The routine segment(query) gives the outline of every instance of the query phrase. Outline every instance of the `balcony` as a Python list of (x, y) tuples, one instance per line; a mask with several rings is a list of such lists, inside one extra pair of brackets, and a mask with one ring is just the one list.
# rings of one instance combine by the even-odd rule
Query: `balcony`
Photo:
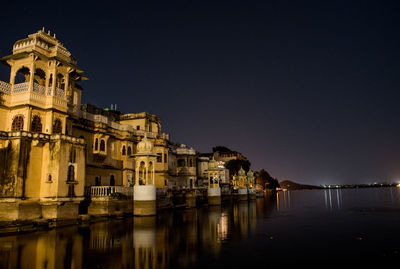
[(52, 87), (45, 88), (44, 86), (34, 82), (31, 90), (29, 82), (25, 82), (12, 85), (3, 81), (0, 81), (0, 93), (4, 93), (2, 100), (6, 106), (32, 105), (44, 108), (56, 108), (62, 111), (67, 111), (67, 101), (65, 97), (65, 92), (63, 89), (55, 88), (54, 94), (52, 94)]
[(1, 81), (0, 82), (0, 92), (7, 93), (5, 94), (10, 94), (11, 90), (11, 85), (8, 83)]
[(113, 186), (92, 186), (87, 189), (86, 194), (87, 196), (100, 198), (103, 197), (109, 197), (113, 194), (116, 193), (120, 193), (128, 197), (128, 198), (132, 198), (133, 196), (133, 187)]

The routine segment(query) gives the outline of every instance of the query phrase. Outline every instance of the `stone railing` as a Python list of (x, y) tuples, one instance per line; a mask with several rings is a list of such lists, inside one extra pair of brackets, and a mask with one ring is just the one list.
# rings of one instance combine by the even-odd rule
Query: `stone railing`
[(63, 89), (55, 88), (55, 96), (60, 98), (64, 98), (64, 94), (65, 96), (64, 91)]
[(36, 83), (33, 83), (33, 92), (39, 93), (40, 94), (45, 95), (45, 87)]
[(0, 82), (0, 92), (3, 92), (9, 94), (11, 91), (11, 85), (8, 83), (1, 81)]
[(23, 82), (25, 83), (21, 83), (15, 84), (13, 86), (13, 91), (11, 92), (15, 93), (19, 93), (28, 91), (29, 86), (29, 82)]
[(91, 188), (90, 186), (90, 191), (89, 195), (92, 197), (108, 197), (112, 195), (114, 193), (120, 193), (125, 195), (129, 197), (133, 197), (133, 187), (113, 186), (92, 186)]

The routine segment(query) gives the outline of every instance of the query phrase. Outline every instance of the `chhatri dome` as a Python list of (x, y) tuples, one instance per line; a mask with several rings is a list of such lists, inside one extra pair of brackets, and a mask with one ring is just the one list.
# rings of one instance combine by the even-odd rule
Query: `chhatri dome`
[(153, 154), (153, 143), (149, 140), (147, 139), (147, 135), (145, 134), (143, 138), (137, 145), (137, 154), (143, 155), (144, 154), (146, 155)]
[(215, 161), (214, 156), (209, 162), (209, 169), (216, 169), (218, 168), (218, 164), (216, 160)]
[(239, 176), (245, 176), (246, 175), (245, 170), (241, 167), (238, 173)]

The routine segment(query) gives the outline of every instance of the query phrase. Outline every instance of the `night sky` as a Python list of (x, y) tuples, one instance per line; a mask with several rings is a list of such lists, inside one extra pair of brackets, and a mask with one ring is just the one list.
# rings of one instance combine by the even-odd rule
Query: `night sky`
[[(171, 134), (171, 140), (186, 144), (201, 152), (209, 152), (213, 146), (223, 145), (242, 153), (251, 161), (253, 170), (264, 168), (280, 180), (289, 179), (297, 182), (314, 184), (357, 183), (400, 180), (400, 128), (399, 124), (400, 1), (225, 1), (109, 1), (103, 2), (41, 1), (8, 1), (0, 4), (0, 57), (9, 55), (15, 41), (41, 29), (50, 30), (78, 60), (78, 64), (91, 80), (81, 83), (84, 88), (84, 101), (104, 108), (115, 102), (122, 113), (147, 111), (161, 116), (163, 131)], [(9, 81), (9, 67), (0, 65), (0, 80)]]

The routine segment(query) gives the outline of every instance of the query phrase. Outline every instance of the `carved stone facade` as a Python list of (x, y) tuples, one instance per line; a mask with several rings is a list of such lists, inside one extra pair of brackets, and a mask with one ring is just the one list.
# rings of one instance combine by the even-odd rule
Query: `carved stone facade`
[[(102, 202), (106, 196), (117, 191), (131, 195), (132, 187), (145, 179), (140, 177), (141, 161), (138, 156), (137, 145), (144, 138), (153, 145), (151, 159), (145, 165), (146, 177), (156, 188), (189, 188), (197, 186), (197, 156), (196, 151), (183, 145), (179, 146), (169, 141), (169, 135), (161, 132), (161, 118), (146, 112), (123, 114), (115, 110), (103, 109), (87, 104), (81, 104), (82, 90), (79, 82), (87, 79), (83, 70), (78, 67), (76, 59), (72, 55), (55, 37), (43, 29), (14, 43), (12, 55), (2, 57), (0, 61), (10, 67), (10, 82), (0, 81), (0, 219), (14, 220), (43, 218), (54, 219), (75, 219), (78, 215), (78, 206), (87, 194), (101, 197)], [(134, 156), (138, 159), (136, 164)]]

